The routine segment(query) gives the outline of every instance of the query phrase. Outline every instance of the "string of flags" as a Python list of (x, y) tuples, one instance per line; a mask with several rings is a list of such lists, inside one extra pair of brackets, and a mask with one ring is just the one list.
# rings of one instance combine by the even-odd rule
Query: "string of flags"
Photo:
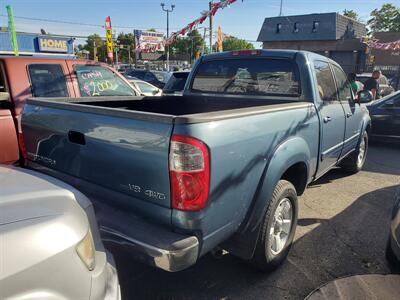
[(383, 43), (376, 39), (369, 39), (363, 41), (370, 49), (387, 50), (400, 50), (400, 40), (398, 40), (396, 41)]
[(188, 33), (194, 30), (197, 26), (202, 24), (208, 17), (213, 16), (219, 11), (217, 10), (223, 9), (236, 2), (238, 0), (220, 0), (220, 2), (212, 3), (211, 5), (211, 9), (206, 11), (201, 12), (201, 17), (200, 17), (189, 24), (180, 30), (176, 32), (173, 32), (170, 37), (167, 38), (165, 42), (165, 46), (168, 46), (175, 42), (178, 36), (187, 34)]

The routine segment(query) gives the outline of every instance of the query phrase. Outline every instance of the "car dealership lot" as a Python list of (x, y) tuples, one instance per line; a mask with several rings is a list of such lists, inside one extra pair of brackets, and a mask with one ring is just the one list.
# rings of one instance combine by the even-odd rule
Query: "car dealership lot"
[(276, 271), (268, 274), (260, 273), (238, 259), (228, 254), (219, 259), (208, 255), (190, 269), (176, 273), (169, 273), (151, 268), (134, 261), (127, 253), (114, 249), (120, 278), (123, 298), (152, 299), (302, 299), (314, 289), (333, 279), (353, 274), (382, 273), (389, 273), (390, 269), (385, 259), (384, 251), (389, 232), (390, 215), (394, 198), (394, 193), (399, 183), (400, 167), (400, 146), (388, 144), (372, 144), (369, 150), (367, 162), (362, 172), (350, 176), (338, 169), (332, 171), (308, 188), (300, 200), (299, 224), (294, 244), (287, 261)]

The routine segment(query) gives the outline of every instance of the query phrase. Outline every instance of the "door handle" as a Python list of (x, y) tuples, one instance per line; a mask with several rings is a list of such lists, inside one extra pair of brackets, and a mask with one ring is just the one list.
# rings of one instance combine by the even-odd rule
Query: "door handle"
[(83, 145), (87, 144), (86, 143), (84, 134), (76, 131), (69, 131), (68, 134), (68, 140), (72, 143)]
[(327, 123), (331, 121), (332, 120), (330, 116), (327, 116), (323, 118), (324, 123)]
[(349, 112), (349, 113), (346, 114), (347, 119), (348, 118), (352, 116), (353, 116), (353, 114)]

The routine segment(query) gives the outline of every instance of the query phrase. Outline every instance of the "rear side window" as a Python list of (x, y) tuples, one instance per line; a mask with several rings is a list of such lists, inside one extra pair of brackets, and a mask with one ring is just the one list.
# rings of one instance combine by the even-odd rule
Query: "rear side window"
[(194, 78), (192, 85), (192, 92), (208, 92), (213, 93), (236, 94), (259, 95), (271, 95), (298, 96), (301, 94), (300, 87), (300, 81), (296, 65), (292, 61), (281, 59), (242, 59), (217, 60), (206, 62), (200, 65)]
[(28, 70), (31, 83), (32, 91), (32, 95), (35, 97), (67, 97), (69, 96), (66, 82), (66, 78), (63, 72), (61, 65), (55, 64), (34, 64), (28, 66)]
[(74, 65), (74, 69), (76, 73), (81, 96), (83, 97), (92, 96), (136, 96), (134, 91), (129, 84), (124, 81), (117, 75), (109, 69), (101, 66), (93, 65)]
[(323, 61), (314, 61), (314, 68), (316, 76), (317, 82), (317, 86), (319, 94), (321, 100), (326, 101), (332, 101), (337, 100), (336, 95), (336, 88), (332, 72), (328, 63)]

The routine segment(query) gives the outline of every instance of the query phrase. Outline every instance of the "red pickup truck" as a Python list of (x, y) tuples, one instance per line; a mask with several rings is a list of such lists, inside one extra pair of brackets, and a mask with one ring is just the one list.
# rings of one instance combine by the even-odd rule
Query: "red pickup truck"
[(11, 57), (0, 57), (0, 163), (11, 164), (19, 161), (24, 154), (24, 146), (20, 122), (20, 117), (26, 100), (31, 97), (78, 97), (101, 96), (134, 96), (139, 94), (123, 76), (107, 65), (95, 61), (57, 58)]

